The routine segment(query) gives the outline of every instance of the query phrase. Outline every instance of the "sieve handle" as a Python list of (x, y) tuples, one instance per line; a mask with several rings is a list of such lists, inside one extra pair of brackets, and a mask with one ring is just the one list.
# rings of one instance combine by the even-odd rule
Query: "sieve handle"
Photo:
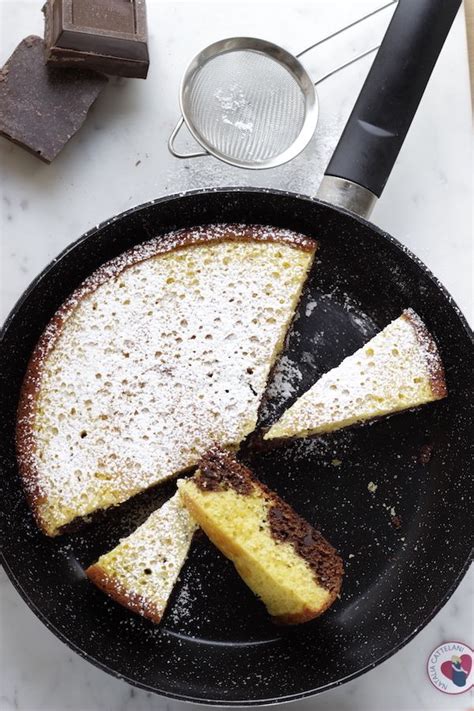
[(380, 48), (380, 45), (378, 45), (369, 49), (347, 61), (343, 64), (330, 71), (324, 75), (314, 82), (314, 85), (317, 86), (340, 71), (346, 68), (360, 60), (366, 57)]
[(372, 17), (396, 3), (399, 0), (391, 0), (388, 3), (359, 18), (351, 23), (341, 28), (327, 36), (319, 40), (295, 55), (299, 59), (305, 54), (341, 34), (359, 24)]
[(318, 195), (320, 199), (345, 208), (367, 218), (373, 206), (383, 190), (408, 131), (436, 62), (462, 0), (399, 0), (398, 4), (378, 52), (337, 146), (326, 170)]
[(171, 154), (177, 158), (183, 159), (187, 159), (206, 156), (211, 154), (204, 150), (203, 151), (188, 153), (187, 154), (178, 152), (175, 148), (174, 144), (176, 138), (184, 123), (184, 118), (181, 116), (168, 141), (168, 148)]

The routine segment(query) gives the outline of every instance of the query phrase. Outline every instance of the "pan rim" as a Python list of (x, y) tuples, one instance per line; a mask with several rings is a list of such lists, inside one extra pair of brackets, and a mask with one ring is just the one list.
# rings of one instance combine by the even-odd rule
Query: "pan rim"
[(39, 283), (59, 261), (85, 241), (105, 228), (132, 214), (137, 213), (154, 205), (206, 194), (233, 193), (244, 193), (282, 196), (313, 204), (323, 205), (328, 208), (345, 215), (375, 232), (386, 241), (404, 254), (419, 267), (441, 292), (449, 302), (463, 326), (466, 333), (474, 346), (474, 332), (460, 308), (447, 289), (420, 258), (401, 242), (384, 230), (368, 220), (341, 207), (333, 205), (308, 194), (263, 187), (233, 186), (224, 186), (215, 188), (200, 188), (172, 193), (148, 201), (132, 207), (112, 217), (107, 219), (85, 232), (78, 238), (69, 244), (43, 268), (22, 293), (11, 309), (0, 329), (0, 346), (11, 323), (19, 309)]
[[(447, 602), (465, 575), (472, 560), (472, 549), (463, 566), (454, 580), (444, 593), (437, 604), (421, 623), (392, 649), (373, 662), (342, 678), (320, 687), (292, 694), (261, 699), (230, 700), (226, 699), (209, 699), (163, 690), (132, 679), (111, 668), (96, 658), (81, 649), (53, 624), (30, 598), (15, 575), (3, 551), (0, 549), (0, 558), (8, 577), (25, 602), (33, 612), (57, 638), (81, 657), (112, 676), (125, 681), (133, 686), (158, 695), (190, 703), (226, 707), (264, 706), (299, 700), (320, 694), (358, 677), (387, 660), (414, 638), (435, 616)], [(110, 226), (133, 213), (137, 213), (156, 204), (175, 201), (194, 196), (213, 193), (234, 193), (262, 194), (282, 196), (304, 202), (323, 205), (349, 217), (367, 227), (404, 254), (419, 267), (433, 283), (449, 303), (470, 341), (474, 346), (474, 335), (464, 315), (445, 287), (420, 259), (395, 238), (367, 220), (341, 208), (330, 205), (310, 196), (289, 191), (255, 187), (239, 187), (202, 188), (166, 195), (131, 208), (102, 222), (89, 230), (69, 245), (42, 270), (21, 295), (11, 310), (0, 330), (0, 346), (20, 309), (38, 285), (58, 262), (84, 242), (105, 228)]]
[(405, 638), (394, 648), (373, 662), (342, 678), (318, 688), (284, 696), (250, 700), (207, 699), (160, 690), (131, 678), (113, 669), (83, 650), (74, 643), (49, 620), (36, 604), (32, 602), (11, 569), (3, 553), (0, 551), (0, 559), (9, 579), (29, 608), (36, 616), (59, 640), (82, 658), (115, 678), (126, 682), (132, 686), (159, 696), (184, 702), (226, 708), (279, 705), (312, 697), (331, 690), (357, 678), (388, 660), (414, 639), (441, 610), (448, 601), (466, 574), (473, 560), (473, 550), (470, 554), (458, 576), (445, 593), (440, 602), (426, 618)]

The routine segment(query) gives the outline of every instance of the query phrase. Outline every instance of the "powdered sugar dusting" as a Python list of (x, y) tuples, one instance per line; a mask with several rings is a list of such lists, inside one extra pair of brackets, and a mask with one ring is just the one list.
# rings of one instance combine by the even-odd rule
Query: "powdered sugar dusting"
[(169, 613), (169, 620), (174, 624), (185, 623), (191, 618), (190, 603), (192, 599), (195, 588), (191, 591), (189, 582), (185, 582), (180, 587), (179, 592), (179, 596), (177, 601)]
[(226, 91), (222, 88), (218, 88), (213, 95), (222, 110), (234, 112), (239, 109), (241, 109), (247, 105), (248, 101), (245, 96), (243, 89), (238, 84), (232, 83)]
[(350, 296), (344, 293), (343, 298), (344, 309), (348, 313), (351, 320), (356, 326), (358, 330), (364, 337), (369, 338), (373, 332), (374, 324), (371, 318), (358, 307)]
[(31, 409), (34, 444), (24, 456), (36, 472), (43, 498), (41, 515), (53, 531), (76, 517), (120, 502), (147, 487), (195, 464), (202, 453), (215, 441), (236, 446), (255, 426), (257, 411), (270, 368), (283, 340), (311, 260), (310, 242), (300, 235), (275, 228), (215, 225), (211, 229), (200, 227), (146, 243), (101, 268), (73, 295), (62, 310), (62, 316), (49, 326), (38, 357), (44, 360)]
[(273, 380), (267, 389), (266, 396), (272, 399), (272, 406), (279, 406), (290, 399), (297, 391), (299, 383), (302, 379), (302, 376), (299, 364), (292, 360), (288, 355), (284, 354), (280, 359), (275, 369)]
[(246, 98), (243, 89), (236, 83), (230, 85), (226, 91), (219, 87), (214, 94), (214, 97), (222, 111), (221, 119), (224, 123), (232, 126), (242, 133), (252, 133), (254, 128), (254, 122), (251, 120), (242, 120), (242, 115), (247, 115), (251, 106), (251, 102)]
[(132, 600), (139, 612), (145, 616), (151, 613), (154, 618), (162, 616), (175, 583), (189, 551), (193, 535), (197, 527), (180, 501), (179, 493), (178, 492), (129, 536), (121, 541), (117, 547), (101, 557), (95, 566), (112, 586), (112, 590), (118, 590), (125, 602)]
[[(445, 395), (444, 382), (437, 382), (443, 374), (440, 357), (433, 340), (421, 320), (412, 310), (405, 312), (354, 354), (343, 361), (341, 365), (325, 374), (300, 398), (284, 414), (265, 436), (267, 439), (320, 433), (409, 408), (437, 399)], [(433, 372), (438, 373), (438, 379), (433, 379)]]
[(313, 300), (311, 300), (307, 302), (305, 309), (305, 317), (309, 317), (317, 306), (317, 302)]
[[(304, 235), (285, 228), (279, 228), (268, 225), (247, 225), (242, 223), (228, 224), (221, 224), (199, 225), (194, 227), (179, 229), (146, 241), (123, 253), (103, 265), (84, 281), (80, 287), (66, 301), (59, 312), (64, 312), (73, 307), (87, 294), (99, 287), (104, 282), (115, 277), (129, 267), (157, 255), (185, 248), (191, 244), (195, 245), (211, 243), (218, 241), (271, 241), (282, 243), (313, 252), (316, 246), (316, 242)], [(46, 330), (50, 336), (54, 333), (54, 325), (51, 321)]]

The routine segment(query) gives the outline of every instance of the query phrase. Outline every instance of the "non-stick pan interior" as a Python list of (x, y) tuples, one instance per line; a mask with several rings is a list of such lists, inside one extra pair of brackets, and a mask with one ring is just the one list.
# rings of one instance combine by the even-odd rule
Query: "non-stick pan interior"
[[(22, 595), (56, 634), (91, 661), (137, 685), (171, 696), (215, 703), (255, 703), (301, 696), (338, 684), (372, 666), (401, 647), (446, 600), (465, 568), (469, 554), (472, 489), (469, 479), (470, 337), (460, 314), (433, 278), (394, 242), (364, 222), (317, 202), (282, 193), (239, 191), (198, 192), (145, 205), (111, 221), (86, 236), (47, 269), (16, 308), (6, 327), (0, 351), (3, 405), (0, 416), (3, 556), (6, 568)], [(157, 627), (113, 603), (88, 582), (82, 570), (134, 528), (175, 488), (171, 482), (99, 517), (76, 532), (51, 540), (38, 532), (23, 498), (17, 475), (13, 441), (16, 401), (29, 355), (46, 322), (68, 294), (101, 263), (141, 241), (180, 226), (231, 221), (287, 226), (317, 238), (320, 244), (317, 260), (262, 414), (262, 422), (268, 422), (329, 368), (335, 366), (410, 305), (421, 315), (437, 340), (446, 366), (449, 399), (366, 426), (264, 452), (250, 449), (245, 455), (261, 479), (275, 489), (337, 546), (345, 562), (346, 573), (341, 598), (330, 611), (314, 622), (295, 628), (277, 627), (270, 623), (261, 604), (252, 596), (228, 562), (199, 534), (162, 626)]]

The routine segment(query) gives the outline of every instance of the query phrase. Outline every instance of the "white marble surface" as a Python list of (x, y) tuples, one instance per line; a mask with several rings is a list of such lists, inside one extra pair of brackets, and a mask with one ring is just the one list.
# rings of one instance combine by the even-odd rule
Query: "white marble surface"
[[(337, 4), (328, 0), (277, 2), (171, 2), (148, 0), (152, 64), (148, 80), (113, 81), (98, 100), (86, 124), (50, 167), (0, 138), (1, 207), (0, 212), (0, 320), (4, 318), (30, 280), (65, 246), (95, 224), (131, 206), (167, 193), (211, 185), (266, 185), (314, 194), (328, 159), (371, 62), (366, 59), (320, 86), (321, 115), (316, 135), (307, 150), (291, 164), (272, 171), (250, 173), (233, 169), (208, 158), (183, 163), (169, 156), (165, 143), (178, 115), (177, 88), (186, 63), (203, 46), (222, 37), (243, 34), (265, 37), (296, 51), (378, 5), (377, 0), (338, 0)], [(467, 316), (472, 310), (471, 205), (472, 201), (471, 124), (465, 32), (462, 15), (458, 16), (385, 193), (373, 216), (375, 222), (396, 236), (422, 258), (447, 287)], [(94, 668), (64, 647), (31, 613), (2, 572), (0, 576), (0, 710), (41, 711), (136, 711), (182, 707), (134, 689)], [(451, 698), (433, 689), (425, 675), (425, 662), (430, 651), (444, 640), (459, 639), (472, 643), (473, 574), (469, 575), (437, 617), (409, 645), (375, 671), (330, 693), (291, 706), (299, 710), (347, 711), (368, 710), (468, 709), (472, 701), (467, 694)], [(41, 1), (0, 0), (1, 64), (25, 35), (42, 32)], [(307, 57), (307, 65), (316, 79), (340, 59), (374, 44), (388, 20), (388, 12), (336, 43)]]

